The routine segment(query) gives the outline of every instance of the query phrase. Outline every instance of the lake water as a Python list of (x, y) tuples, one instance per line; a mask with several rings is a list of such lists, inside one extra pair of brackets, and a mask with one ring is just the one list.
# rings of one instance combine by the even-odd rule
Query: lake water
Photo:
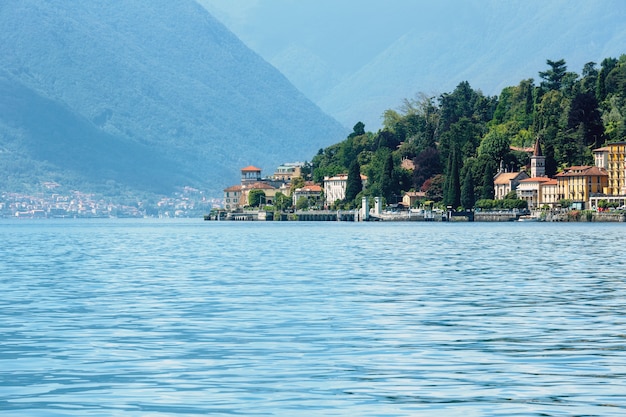
[(626, 416), (626, 224), (500, 223), (391, 223), (205, 222), (201, 220), (68, 220), (20, 221), (0, 220), (0, 415), (5, 416), (457, 416)]

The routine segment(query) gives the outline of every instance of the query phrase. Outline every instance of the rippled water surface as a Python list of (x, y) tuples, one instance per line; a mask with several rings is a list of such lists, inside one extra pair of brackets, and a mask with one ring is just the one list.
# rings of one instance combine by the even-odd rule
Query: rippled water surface
[(626, 416), (626, 265), (624, 255), (626, 224), (475, 223), (471, 224), (413, 223), (390, 224), (166, 221), (162, 220), (26, 221), (2, 220), (0, 226), (0, 416), (202, 416), (206, 415), (285, 416)]

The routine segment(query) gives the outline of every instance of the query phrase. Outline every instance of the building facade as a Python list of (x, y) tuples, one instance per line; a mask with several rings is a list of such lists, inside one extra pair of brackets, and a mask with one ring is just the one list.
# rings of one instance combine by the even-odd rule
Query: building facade
[(321, 197), (323, 191), (321, 186), (314, 184), (308, 184), (303, 187), (295, 189), (292, 194), (292, 202), (295, 207), (297, 202), (300, 198), (306, 198), (309, 200), (318, 201)]
[(528, 174), (524, 171), (518, 172), (501, 172), (497, 174), (494, 178), (494, 199), (504, 199), (507, 194), (512, 191), (515, 191), (520, 181), (529, 178)]
[(601, 168), (593, 166), (574, 166), (565, 169), (564, 171), (556, 175), (558, 199), (562, 199), (571, 200), (573, 208), (582, 209), (586, 209), (591, 196), (595, 194), (601, 194), (607, 188), (609, 176), (608, 172)]
[[(331, 177), (324, 177), (324, 187), (325, 203), (329, 206), (338, 201), (345, 199), (345, 195), (347, 183), (348, 175), (346, 174), (341, 174)], [(361, 174), (361, 182), (365, 188), (367, 181), (367, 177)]]
[(626, 195), (625, 180), (625, 166), (626, 142), (615, 142), (607, 145), (608, 151), (608, 158), (607, 165), (608, 181), (606, 194), (615, 196), (620, 195)]

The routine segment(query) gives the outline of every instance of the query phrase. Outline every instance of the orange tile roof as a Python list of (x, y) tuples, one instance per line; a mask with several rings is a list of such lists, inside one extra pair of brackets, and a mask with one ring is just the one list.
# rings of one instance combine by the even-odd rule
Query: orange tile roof
[(242, 172), (252, 172), (261, 171), (261, 169), (251, 165), (247, 167), (241, 169)]
[(322, 191), (322, 187), (314, 184), (315, 185), (307, 185), (301, 188), (297, 189), (298, 191), (313, 192), (320, 192)]

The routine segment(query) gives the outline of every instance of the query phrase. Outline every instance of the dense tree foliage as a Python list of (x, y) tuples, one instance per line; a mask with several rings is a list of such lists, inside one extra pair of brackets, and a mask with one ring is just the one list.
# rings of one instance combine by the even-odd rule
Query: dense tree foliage
[[(353, 161), (358, 161), (361, 173), (368, 175), (368, 185), (359, 195), (382, 196), (391, 204), (405, 191), (424, 191), (427, 199), (453, 206), (474, 207), (477, 200), (487, 201), (494, 198), (494, 177), (500, 169), (512, 170), (530, 169), (530, 154), (528, 150), (539, 137), (546, 160), (546, 174), (552, 176), (565, 166), (593, 164), (592, 151), (610, 142), (626, 140), (626, 54), (617, 59), (608, 57), (598, 66), (593, 62), (585, 63), (580, 75), (569, 71), (564, 59), (546, 61), (547, 69), (539, 72), (540, 84), (536, 85), (533, 79), (522, 80), (518, 85), (504, 88), (498, 97), (487, 97), (464, 80), (451, 92), (433, 98), (422, 94), (413, 99), (406, 99), (398, 110), (387, 110), (383, 116), (383, 128), (375, 133), (367, 132), (361, 122), (356, 124), (353, 132), (342, 142), (320, 150), (312, 162), (314, 180), (321, 182), (324, 176), (347, 172)], [(404, 159), (413, 162), (412, 172), (402, 167)]]

